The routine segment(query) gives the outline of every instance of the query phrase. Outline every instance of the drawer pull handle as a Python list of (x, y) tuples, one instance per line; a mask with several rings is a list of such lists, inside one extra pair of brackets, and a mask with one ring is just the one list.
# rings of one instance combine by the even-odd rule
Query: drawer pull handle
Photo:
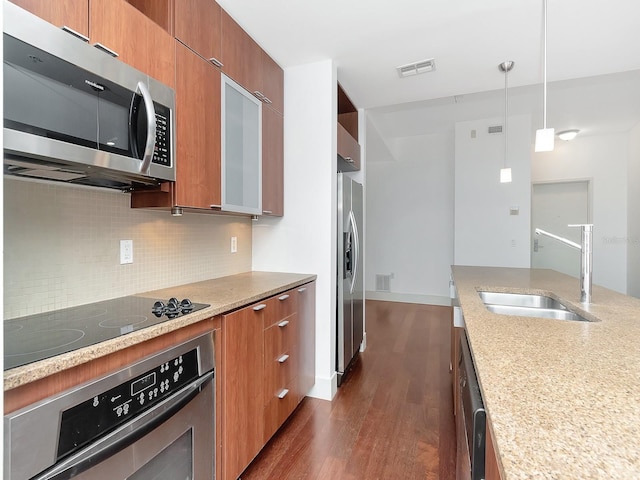
[(112, 56), (113, 57), (118, 57), (119, 55), (118, 53), (99, 43), (95, 43), (93, 46), (98, 49)]
[(286, 362), (289, 358), (289, 355), (287, 354), (285, 354), (278, 358), (278, 362), (282, 364), (282, 363)]
[(290, 296), (289, 294), (285, 294), (277, 298), (281, 301), (283, 301), (289, 298)]
[(280, 399), (284, 399), (287, 395), (289, 392), (289, 390), (288, 389), (284, 389), (278, 394), (278, 398)]
[(209, 57), (209, 62), (216, 66), (220, 68), (224, 66), (224, 64), (214, 57), (210, 58)]
[(260, 304), (254, 307), (253, 308), (254, 311), (259, 311), (265, 308), (266, 308), (267, 305), (265, 304)]
[(285, 320), (283, 321), (279, 323), (278, 322), (278, 327), (282, 328), (286, 327), (289, 323), (289, 321), (287, 320)]
[(86, 36), (80, 33), (65, 25), (61, 27), (63, 31), (64, 31), (78, 38), (83, 41), (88, 43), (90, 39)]
[(302, 287), (298, 289), (298, 293), (299, 292), (301, 293), (306, 291), (306, 287)]

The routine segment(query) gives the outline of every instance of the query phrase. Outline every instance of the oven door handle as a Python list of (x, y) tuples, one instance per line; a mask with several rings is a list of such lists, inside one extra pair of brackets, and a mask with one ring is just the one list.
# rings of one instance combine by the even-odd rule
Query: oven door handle
[(213, 372), (209, 372), (184, 388), (134, 419), (118, 428), (104, 437), (97, 440), (87, 447), (49, 469), (31, 480), (68, 480), (85, 471), (111, 456), (131, 445), (167, 420), (187, 404), (213, 380)]

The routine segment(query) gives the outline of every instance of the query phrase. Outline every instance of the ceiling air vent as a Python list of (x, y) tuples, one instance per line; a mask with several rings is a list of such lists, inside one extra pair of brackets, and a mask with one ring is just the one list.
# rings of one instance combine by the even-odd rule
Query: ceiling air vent
[(489, 126), (488, 129), (488, 133), (491, 134), (495, 134), (502, 133), (503, 131), (503, 127), (502, 125), (499, 125), (495, 126)]
[(433, 71), (435, 70), (435, 60), (432, 58), (397, 67), (396, 68), (399, 76), (403, 78)]

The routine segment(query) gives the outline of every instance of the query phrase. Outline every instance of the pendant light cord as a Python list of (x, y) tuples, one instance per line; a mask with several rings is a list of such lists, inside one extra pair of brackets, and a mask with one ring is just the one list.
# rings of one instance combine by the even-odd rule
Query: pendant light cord
[(508, 138), (507, 134), (508, 124), (508, 76), (509, 68), (505, 68), (505, 110), (504, 133), (504, 167), (505, 169), (507, 164), (508, 150)]
[(546, 123), (547, 113), (546, 115), (547, 95), (547, 72), (546, 74), (547, 66), (547, 0), (544, 0), (543, 4), (544, 8), (543, 14), (544, 20), (544, 37), (543, 60), (543, 129), (547, 129)]

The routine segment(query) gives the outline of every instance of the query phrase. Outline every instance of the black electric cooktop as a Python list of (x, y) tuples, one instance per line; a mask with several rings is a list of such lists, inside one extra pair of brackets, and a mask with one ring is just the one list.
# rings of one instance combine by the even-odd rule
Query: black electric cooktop
[(167, 300), (130, 296), (55, 311), (32, 315), (4, 321), (4, 369), (7, 370), (105, 341), (197, 311), (210, 305), (193, 303), (187, 299), (179, 300), (174, 298)]

